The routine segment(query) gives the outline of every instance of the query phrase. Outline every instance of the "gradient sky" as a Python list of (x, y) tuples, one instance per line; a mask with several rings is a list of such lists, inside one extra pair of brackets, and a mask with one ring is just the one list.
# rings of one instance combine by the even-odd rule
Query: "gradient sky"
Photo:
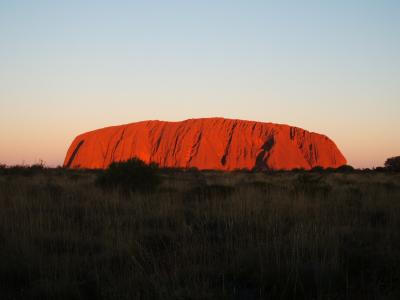
[(147, 119), (180, 120), (189, 118), (218, 116), (290, 124), (327, 135), (334, 140), (352, 165), (359, 167), (381, 166), (387, 157), (400, 155), (400, 1), (350, 1), (216, 1), (81, 1), (6, 1), (0, 0), (0, 163), (12, 164), (35, 163), (41, 159), (51, 166), (62, 164), (68, 145), (77, 134), (97, 128)]

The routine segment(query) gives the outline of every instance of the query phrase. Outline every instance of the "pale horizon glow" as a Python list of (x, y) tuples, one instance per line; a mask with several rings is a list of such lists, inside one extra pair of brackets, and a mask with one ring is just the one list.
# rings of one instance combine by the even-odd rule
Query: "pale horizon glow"
[(336, 143), (351, 165), (361, 168), (382, 166), (386, 158), (400, 154), (400, 1), (376, 1), (230, 1), (8, 1), (0, 0), (0, 164), (32, 164), (42, 160), (49, 166), (61, 165), (69, 145), (76, 135), (97, 128), (151, 119), (174, 121), (203, 117), (221, 117), (287, 124), (327, 135)]

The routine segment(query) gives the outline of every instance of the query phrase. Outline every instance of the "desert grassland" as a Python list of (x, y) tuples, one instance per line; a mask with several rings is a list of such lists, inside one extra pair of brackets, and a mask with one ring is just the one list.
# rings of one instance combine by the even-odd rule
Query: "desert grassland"
[(116, 190), (103, 190), (95, 184), (97, 172), (45, 169), (29, 174), (0, 174), (0, 299), (400, 299), (400, 174), (378, 172), (324, 173), (314, 172), (279, 172), (275, 173), (170, 171), (162, 171), (163, 183), (155, 191), (127, 193)]

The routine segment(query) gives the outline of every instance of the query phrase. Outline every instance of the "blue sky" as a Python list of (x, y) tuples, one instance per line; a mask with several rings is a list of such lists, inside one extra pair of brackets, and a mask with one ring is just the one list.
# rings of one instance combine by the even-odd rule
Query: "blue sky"
[(360, 167), (381, 166), (387, 157), (400, 154), (400, 1), (170, 1), (0, 1), (0, 162), (11, 164), (43, 160), (51, 165), (61, 164), (68, 146), (75, 135), (99, 127), (148, 119), (179, 120), (195, 117), (220, 116), (290, 124), (329, 135), (336, 142), (351, 164)]

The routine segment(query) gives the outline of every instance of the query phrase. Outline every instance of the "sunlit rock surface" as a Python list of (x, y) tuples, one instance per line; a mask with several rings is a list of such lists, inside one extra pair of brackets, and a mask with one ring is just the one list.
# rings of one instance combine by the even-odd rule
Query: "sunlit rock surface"
[(287, 170), (299, 168), (310, 169), (317, 166), (335, 168), (346, 164), (346, 160), (333, 141), (323, 135), (287, 125), (221, 118), (192, 119), (178, 122), (154, 121), (145, 121), (99, 129), (82, 134), (76, 137), (69, 148), (63, 166), (70, 168), (105, 168), (114, 161), (123, 161), (133, 157), (137, 157), (148, 163), (154, 162), (163, 167), (192, 168), (222, 170), (249, 169), (258, 169)]

